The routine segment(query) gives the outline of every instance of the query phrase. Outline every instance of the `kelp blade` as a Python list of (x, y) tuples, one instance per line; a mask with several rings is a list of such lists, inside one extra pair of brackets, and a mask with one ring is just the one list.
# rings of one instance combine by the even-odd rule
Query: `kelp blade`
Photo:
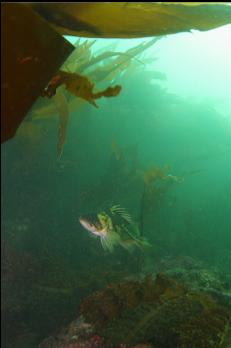
[(30, 5), (54, 27), (63, 35), (72, 35), (88, 37), (117, 38), (133, 38), (163, 35), (193, 30), (207, 30), (231, 23), (231, 6), (227, 3), (169, 3), (127, 2), (95, 3), (35, 3)]

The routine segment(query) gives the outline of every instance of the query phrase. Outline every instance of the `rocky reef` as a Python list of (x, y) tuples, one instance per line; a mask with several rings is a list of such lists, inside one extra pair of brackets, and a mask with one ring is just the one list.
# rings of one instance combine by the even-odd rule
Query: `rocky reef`
[(231, 310), (231, 276), (230, 272), (224, 271), (222, 267), (208, 265), (201, 261), (188, 256), (180, 256), (176, 258), (170, 257), (162, 258), (159, 264), (156, 264), (153, 273), (153, 269), (148, 269), (153, 275), (162, 272), (191, 288), (192, 290), (202, 292), (211, 295), (220, 304), (229, 307)]
[(138, 347), (141, 343), (144, 347), (163, 348), (216, 348), (223, 347), (229, 330), (230, 312), (226, 307), (220, 305), (210, 296), (201, 292), (192, 290), (180, 282), (163, 273), (159, 273), (155, 279), (148, 277), (142, 280), (132, 280), (107, 286), (104, 290), (96, 292), (89, 296), (81, 303), (80, 310), (82, 316), (76, 321), (71, 323), (69, 327), (58, 336), (49, 338), (41, 344), (39, 348), (59, 348), (98, 347), (113, 348)]

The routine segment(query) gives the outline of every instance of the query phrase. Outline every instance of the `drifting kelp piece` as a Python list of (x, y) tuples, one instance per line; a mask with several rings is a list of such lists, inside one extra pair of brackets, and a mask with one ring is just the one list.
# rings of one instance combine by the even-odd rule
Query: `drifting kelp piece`
[(74, 95), (87, 101), (96, 107), (98, 107), (96, 103), (95, 104), (95, 99), (98, 99), (102, 97), (110, 97), (117, 96), (121, 90), (121, 86), (109, 87), (102, 91), (95, 93), (93, 92), (94, 84), (86, 77), (80, 75), (76, 73), (72, 73), (66, 72), (60, 70), (57, 75), (54, 76), (50, 82), (47, 88), (43, 91), (42, 96), (46, 96), (50, 98), (54, 97), (54, 101), (56, 105), (59, 115), (59, 124), (58, 135), (57, 152), (59, 157), (62, 155), (63, 147), (65, 143), (69, 118), (69, 110), (68, 103), (65, 96), (64, 92), (59, 90), (57, 93), (57, 88), (64, 84), (67, 90)]
[(145, 184), (148, 184), (152, 182), (157, 179), (161, 180), (165, 180), (168, 178), (167, 173), (170, 169), (170, 167), (168, 166), (162, 167), (156, 166), (154, 166), (152, 167), (144, 173), (144, 180)]
[(109, 87), (104, 90), (100, 92), (95, 93), (93, 92), (94, 84), (86, 77), (80, 75), (76, 73), (71, 73), (65, 72), (60, 70), (57, 75), (53, 77), (46, 90), (45, 89), (42, 96), (46, 96), (50, 98), (56, 94), (56, 89), (60, 86), (64, 84), (67, 90), (74, 95), (83, 99), (87, 101), (96, 107), (98, 107), (94, 100), (103, 97), (110, 97), (117, 96), (121, 90), (121, 86), (117, 85), (114, 87)]
[[(162, 37), (159, 37), (138, 45), (124, 52), (113, 52), (109, 51), (101, 52), (101, 50), (97, 50), (95, 55), (92, 54), (91, 49), (92, 46), (95, 41), (91, 42), (91, 43), (87, 40), (80, 44), (79, 39), (76, 43), (80, 45), (75, 50), (68, 58), (61, 69), (67, 72), (76, 72), (80, 74), (84, 73), (91, 80), (95, 83), (99, 83), (108, 79), (112, 80), (118, 78), (122, 73), (127, 72), (134, 73), (134, 66), (131, 70), (131, 62), (138, 56), (154, 44)], [(53, 101), (48, 106), (42, 107), (33, 111), (33, 118), (44, 120), (45, 118), (49, 118), (57, 112)], [(76, 111), (83, 104), (78, 98), (70, 98), (69, 103), (68, 101), (69, 112)], [(51, 95), (55, 93), (55, 86), (57, 89), (57, 78), (55, 78), (50, 81), (49, 85), (50, 93)], [(95, 64), (107, 60), (104, 67), (99, 66)], [(149, 72), (149, 76), (155, 77), (152, 72)], [(48, 90), (46, 90), (45, 95), (48, 95)], [(52, 86), (54, 87), (52, 92)], [(100, 54), (96, 53), (100, 52)]]
[[(107, 80), (114, 81), (126, 73), (134, 74), (134, 70), (137, 70), (141, 66), (146, 64), (137, 59), (147, 49), (157, 42), (162, 37), (158, 37), (147, 41), (129, 49), (125, 52), (116, 52), (97, 50), (95, 54), (92, 53), (92, 45), (96, 42), (87, 40), (81, 43), (79, 38), (76, 43), (77, 46), (74, 52), (69, 57), (61, 69), (51, 80), (47, 88), (43, 93), (43, 96), (48, 96), (51, 100), (49, 105), (33, 110), (33, 119), (44, 121), (46, 119), (55, 116), (58, 111), (59, 117), (59, 131), (57, 148), (59, 157), (61, 155), (65, 141), (69, 117), (68, 113), (79, 111), (80, 107), (85, 105), (85, 99), (96, 107), (95, 100), (103, 96), (106, 97), (116, 96), (121, 90), (121, 86), (109, 87), (102, 91), (97, 93), (93, 93), (94, 84), (91, 81), (97, 84)], [(66, 96), (67, 92), (60, 88), (56, 91), (62, 84), (66, 87), (66, 90), (72, 94), (67, 103)], [(59, 95), (56, 99), (52, 98), (57, 92)], [(101, 62), (104, 61), (104, 66), (96, 64)], [(149, 76), (155, 77), (150, 71)], [(117, 159), (119, 159), (119, 154), (116, 154)], [(81, 76), (83, 72), (86, 77)], [(74, 95), (80, 97), (75, 99)], [(135, 164), (135, 157), (133, 163)]]
[(33, 3), (29, 5), (43, 17), (57, 30), (63, 35), (73, 35), (87, 37), (118, 38), (133, 38), (163, 35), (189, 31), (193, 29), (198, 30), (207, 30), (231, 23), (231, 6), (225, 3), (193, 3), (192, 7), (185, 3), (169, 3), (159, 2), (153, 3), (143, 2), (126, 2), (92, 3)]
[(161, 167), (157, 166), (153, 166), (145, 172), (143, 176), (144, 182), (147, 185), (153, 182), (158, 179), (159, 180), (169, 180), (174, 182), (181, 183), (184, 181), (184, 178), (175, 176), (176, 175), (169, 174), (170, 167), (168, 166)]

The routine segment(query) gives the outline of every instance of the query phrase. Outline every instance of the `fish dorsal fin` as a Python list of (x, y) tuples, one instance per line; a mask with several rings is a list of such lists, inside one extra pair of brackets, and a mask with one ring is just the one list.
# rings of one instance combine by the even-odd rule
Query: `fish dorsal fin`
[(110, 210), (112, 214), (116, 214), (120, 216), (126, 221), (131, 224), (132, 223), (132, 219), (130, 215), (127, 213), (126, 209), (122, 207), (119, 205), (113, 205)]

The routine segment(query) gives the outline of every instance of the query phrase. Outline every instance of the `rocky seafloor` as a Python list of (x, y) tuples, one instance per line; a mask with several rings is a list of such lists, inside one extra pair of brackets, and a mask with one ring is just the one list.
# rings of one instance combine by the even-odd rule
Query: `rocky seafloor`
[(108, 285), (105, 289), (95, 292), (82, 301), (79, 316), (55, 336), (48, 337), (40, 343), (39, 348), (91, 348), (95, 347), (108, 348), (214, 348), (231, 348), (231, 332), (230, 328), (231, 310), (231, 276), (213, 267), (207, 267), (203, 263), (188, 257), (182, 257), (173, 259), (165, 258), (150, 271), (148, 276), (143, 275), (138, 278), (127, 279), (122, 282)]

